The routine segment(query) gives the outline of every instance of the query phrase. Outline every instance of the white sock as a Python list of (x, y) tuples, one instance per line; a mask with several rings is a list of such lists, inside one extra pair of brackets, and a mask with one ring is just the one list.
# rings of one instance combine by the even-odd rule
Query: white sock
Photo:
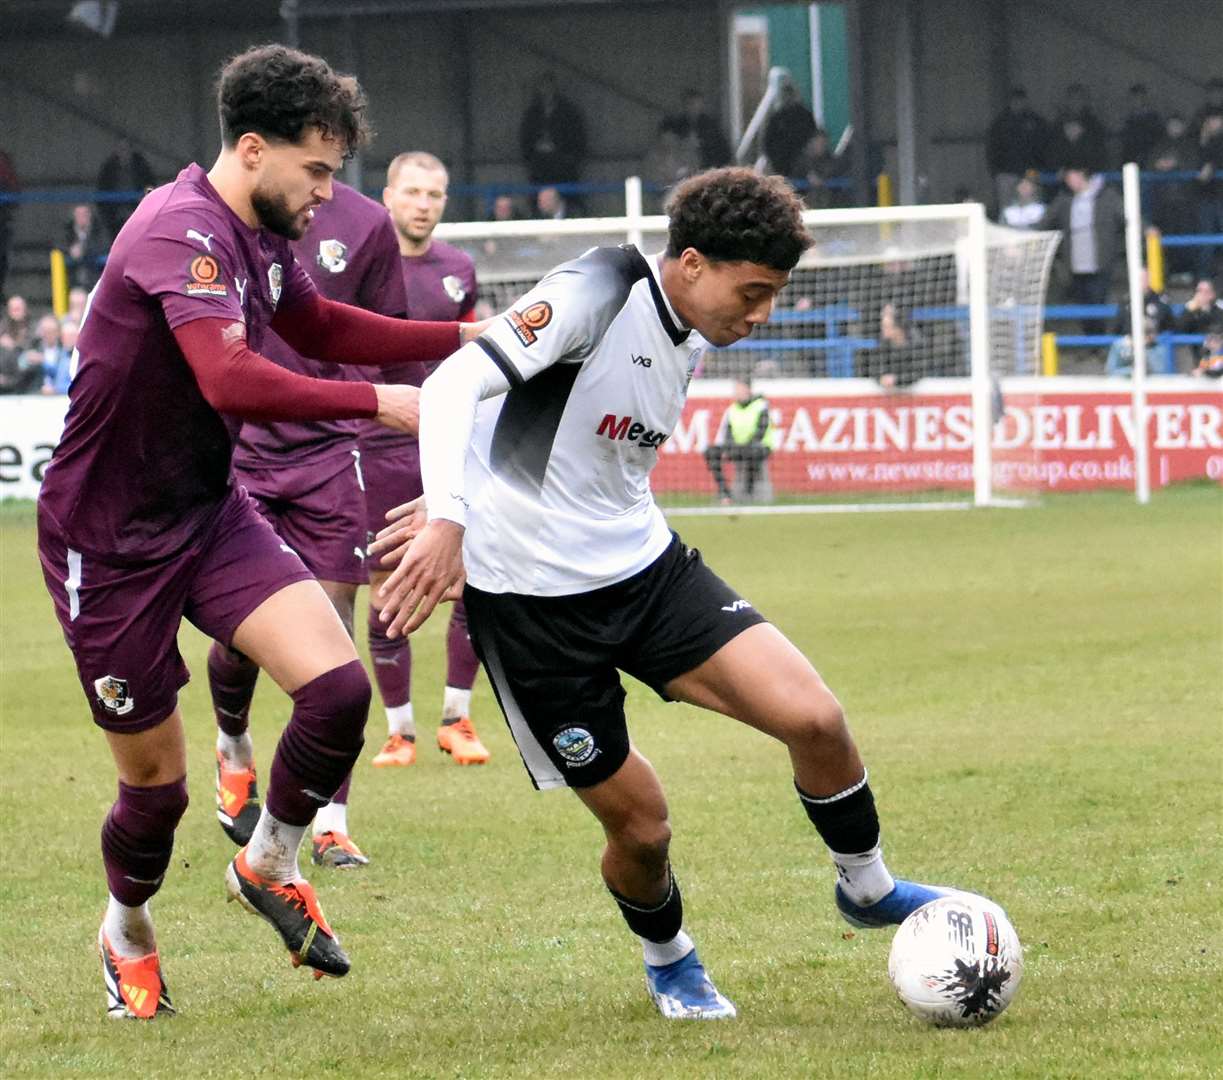
[(415, 741), (416, 733), (412, 705), (410, 702), (404, 705), (386, 708), (386, 712), (389, 735), (398, 735)]
[(222, 757), (226, 766), (232, 769), (245, 769), (251, 767), (253, 760), (253, 743), (248, 731), (238, 736), (231, 736), (218, 729), (216, 748)]
[(318, 811), (313, 822), (312, 833), (316, 837), (327, 832), (331, 832), (348, 835), (347, 818), (347, 804), (332, 801)]
[(471, 689), (461, 689), (447, 685), (444, 690), (443, 713), (443, 721), (457, 720), (470, 714), (470, 705), (472, 693)]
[(681, 959), (694, 949), (694, 943), (682, 928), (670, 942), (658, 943), (641, 937), (645, 962), (652, 966), (664, 966), (675, 962)]
[(297, 860), (297, 852), (308, 826), (290, 825), (280, 821), (271, 814), (265, 802), (251, 839), (246, 849), (246, 858), (251, 869), (260, 877), (278, 883), (287, 883), (301, 878)]
[(856, 904), (863, 907), (872, 905), (888, 894), (894, 887), (895, 883), (883, 860), (881, 847), (877, 846), (861, 854), (845, 854), (830, 852), (837, 870), (842, 890)]
[(147, 955), (155, 950), (155, 935), (147, 902), (136, 907), (131, 907), (120, 903), (112, 894), (109, 898), (103, 924), (104, 932), (114, 952), (125, 959), (132, 959)]

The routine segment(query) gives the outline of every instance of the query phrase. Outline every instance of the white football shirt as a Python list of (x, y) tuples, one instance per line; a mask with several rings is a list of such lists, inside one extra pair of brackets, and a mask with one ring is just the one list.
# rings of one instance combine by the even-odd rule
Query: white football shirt
[[(692, 374), (706, 341), (682, 325), (661, 288), (658, 255), (647, 259), (631, 246), (595, 248), (552, 271), (483, 334), (442, 364), (424, 385), (421, 404), (422, 475), (429, 515), (465, 523), (464, 557), (469, 583), (488, 592), (548, 596), (586, 592), (626, 579), (652, 563), (668, 545), (671, 533), (652, 496), (648, 480), (660, 449), (679, 420)], [(468, 427), (458, 416), (475, 408), (475, 418), (463, 463)]]

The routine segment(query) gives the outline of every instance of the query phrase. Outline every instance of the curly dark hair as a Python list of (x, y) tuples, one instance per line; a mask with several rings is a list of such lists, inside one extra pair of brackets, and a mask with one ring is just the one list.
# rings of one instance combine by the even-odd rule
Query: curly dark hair
[(254, 132), (270, 140), (299, 143), (308, 128), (317, 128), (325, 138), (334, 138), (341, 143), (348, 158), (368, 142), (372, 134), (366, 119), (367, 98), (354, 77), (334, 72), (324, 59), (280, 45), (272, 44), (253, 47), (227, 61), (217, 81), (217, 100), (223, 143), (231, 148), (244, 133)]
[(698, 173), (677, 185), (667, 202), (666, 211), (669, 217), (667, 255), (676, 258), (689, 246), (713, 261), (747, 261), (779, 270), (790, 271), (812, 240), (801, 220), (803, 205), (789, 184), (781, 177), (763, 175), (744, 167), (725, 167)]

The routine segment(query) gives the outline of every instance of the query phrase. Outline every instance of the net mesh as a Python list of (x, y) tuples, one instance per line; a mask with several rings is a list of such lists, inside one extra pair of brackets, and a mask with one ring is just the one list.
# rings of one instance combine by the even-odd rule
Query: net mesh
[[(970, 280), (974, 270), (967, 215), (957, 208), (945, 218), (847, 222), (811, 211), (805, 216), (815, 242), (795, 269), (768, 323), (734, 346), (705, 352), (681, 424), (662, 449), (653, 484), (660, 499), (671, 502), (772, 504), (872, 499), (965, 498), (973, 489), (972, 442)], [(987, 226), (988, 367), (996, 386), (992, 406), (1001, 432), (1008, 408), (1026, 407), (1005, 393), (1005, 378), (1039, 373), (1043, 304), (1056, 235)], [(552, 267), (596, 245), (626, 242), (627, 221), (605, 220), (582, 232), (551, 233), (552, 223), (521, 224), (515, 235), (480, 233), (478, 226), (440, 227), (439, 235), (467, 251), (476, 262), (483, 315), (506, 309)], [(740, 379), (768, 398), (773, 424), (757, 450), (736, 444), (721, 421)], [(1029, 451), (1002, 443), (994, 472), (1004, 489), (1019, 488), (1024, 469), (1013, 464)], [(647, 254), (665, 247), (665, 220), (654, 218), (633, 238)]]

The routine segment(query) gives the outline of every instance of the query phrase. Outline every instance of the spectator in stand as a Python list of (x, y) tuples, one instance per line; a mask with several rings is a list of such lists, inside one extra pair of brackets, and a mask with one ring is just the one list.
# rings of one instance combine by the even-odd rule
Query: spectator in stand
[(54, 371), (44, 368), (44, 380), (42, 394), (64, 395), (69, 391), (72, 374), (72, 359), (79, 333), (79, 325), (66, 317), (60, 324), (60, 352)]
[(1176, 325), (1176, 331), (1185, 334), (1213, 334), (1223, 332), (1223, 304), (1212, 281), (1208, 278), (1203, 278), (1197, 282), (1192, 296), (1186, 303)]
[(101, 275), (101, 261), (109, 249), (108, 239), (103, 234), (101, 226), (95, 219), (92, 207), (87, 204), (79, 204), (73, 208), (72, 217), (66, 226), (64, 240), (68, 278), (71, 286), (91, 289)]
[[(1151, 287), (1148, 270), (1144, 267), (1139, 276), (1144, 297), (1144, 316), (1153, 323), (1156, 334), (1161, 334), (1175, 329), (1176, 319), (1165, 295), (1157, 292)], [(1113, 332), (1117, 334), (1128, 334), (1131, 330), (1129, 293), (1120, 301), (1118, 314), (1113, 327)]]
[(14, 350), (19, 354), (31, 345), (31, 332), (28, 307), (24, 298), (18, 294), (9, 297), (6, 303), (4, 316), (0, 323), (0, 348)]
[[(1200, 127), (1198, 154), (1199, 158), (1198, 189), (1198, 233), (1217, 236), (1223, 233), (1223, 105), (1218, 110), (1205, 114)], [(1213, 277), (1217, 266), (1218, 246), (1203, 246), (1198, 249), (1197, 269), (1199, 277)]]
[[(1069, 271), (1069, 298), (1073, 303), (1091, 305), (1106, 304), (1113, 272), (1123, 251), (1124, 215), (1121, 195), (1117, 190), (1104, 184), (1103, 178), (1083, 163), (1074, 163), (1064, 172), (1065, 189), (1051, 202), (1040, 228), (1061, 230), (1064, 242), (1058, 248), (1058, 257), (1064, 269)], [(1084, 321), (1084, 333), (1098, 332), (1095, 320)]]
[(804, 196), (805, 204), (812, 209), (821, 209), (846, 204), (847, 200), (841, 198), (842, 192), (828, 186), (827, 182), (845, 176), (848, 170), (848, 161), (835, 155), (831, 149), (827, 133), (818, 127), (815, 133), (805, 146), (796, 164), (796, 175), (806, 180), (808, 186)]
[(1102, 170), (1107, 164), (1104, 127), (1092, 108), (1086, 88), (1080, 82), (1067, 87), (1065, 103), (1058, 116), (1045, 165), (1060, 171), (1076, 165), (1086, 165), (1093, 173)]
[(1157, 144), (1162, 140), (1164, 133), (1164, 122), (1150, 100), (1147, 86), (1136, 82), (1129, 89), (1129, 110), (1121, 127), (1121, 163), (1135, 162), (1145, 168)]
[(490, 217), (491, 221), (512, 221), (521, 220), (524, 216), (520, 212), (516, 201), (513, 196), (507, 193), (501, 193), (494, 198)]
[(1202, 105), (1195, 113), (1189, 128), (1189, 133), (1195, 144), (1200, 142), (1202, 127), (1208, 117), (1216, 114), (1223, 113), (1223, 78), (1214, 77), (1206, 82), (1206, 97)]
[(718, 120), (708, 111), (704, 95), (696, 88), (689, 88), (684, 93), (683, 112), (666, 117), (664, 121), (678, 133), (681, 139), (694, 140), (700, 170), (732, 164), (733, 152)]
[(705, 451), (705, 460), (715, 482), (720, 500), (724, 505), (734, 502), (724, 474), (724, 461), (729, 459), (736, 470), (738, 485), (744, 499), (752, 499), (763, 472), (765, 462), (772, 451), (775, 435), (767, 399), (753, 392), (749, 378), (736, 380), (733, 391), (734, 399), (724, 412), (713, 442)]
[[(1186, 181), (1161, 179), (1149, 185), (1143, 196), (1148, 199), (1150, 222), (1163, 233), (1170, 235), (1193, 233), (1198, 226), (1195, 184)], [(1151, 153), (1150, 170), (1159, 173), (1194, 171), (1198, 166), (1196, 141), (1188, 132), (1186, 122), (1182, 116), (1173, 113), (1165, 122), (1163, 136)], [(1196, 262), (1192, 249), (1176, 247), (1165, 248), (1165, 263), (1168, 274), (1175, 277), (1192, 274)]]
[[(1106, 360), (1106, 374), (1111, 377), (1130, 377), (1133, 372), (1133, 340), (1131, 334), (1127, 333), (1116, 338), (1111, 344)], [(1147, 354), (1147, 370), (1149, 371), (1157, 365), (1152, 363), (1153, 355), (1157, 347), (1157, 333), (1154, 320), (1148, 317), (1144, 319)]]
[(771, 172), (787, 177), (797, 177), (797, 167), (804, 150), (818, 130), (813, 114), (801, 99), (795, 86), (791, 80), (787, 79), (782, 83), (780, 103), (765, 121), (762, 144)]
[(62, 364), (66, 376), (71, 354), (65, 351), (61, 339), (61, 326), (55, 315), (47, 314), (38, 320), (36, 341), (22, 357), (22, 368), (30, 373), (29, 390), (37, 388), (44, 394), (55, 393), (54, 386)]
[(6, 393), (26, 394), (38, 390), (42, 384), (44, 352), (50, 348), (59, 349), (59, 325), (54, 315), (46, 315), (37, 323), (37, 332), (32, 341), (27, 342), (26, 347), (12, 347), (9, 355), (3, 365), (3, 388)]
[(111, 242), (135, 209), (144, 193), (156, 185), (154, 173), (146, 158), (124, 138), (118, 144), (115, 150), (104, 162), (99, 171), (96, 183), (97, 190), (101, 192), (135, 192), (137, 196), (133, 201), (99, 201), (98, 206), (98, 215), (108, 234), (107, 245)]
[(1197, 282), (1193, 295), (1185, 305), (1176, 327), (1179, 333), (1205, 335), (1205, 341), (1196, 353), (1194, 373), (1218, 378), (1223, 372), (1219, 354), (1223, 352), (1223, 304), (1212, 281), (1207, 278)]
[(1033, 170), (1037, 171), (1046, 166), (1046, 154), (1050, 138), (1049, 123), (1030, 107), (1025, 88), (1016, 85), (1010, 92), (1006, 106), (994, 119), (989, 128), (987, 139), (987, 166), (993, 178), (996, 203), (999, 208), (1005, 207), (1013, 196), (1018, 179)]
[(560, 93), (555, 75), (549, 72), (540, 77), (520, 124), (519, 141), (529, 183), (537, 185), (574, 182), (579, 179), (587, 152), (586, 121), (580, 108)]
[(68, 296), (68, 307), (66, 318), (78, 326), (83, 322), (85, 309), (88, 301), (88, 291), (81, 287), (75, 286), (70, 288)]
[(1039, 226), (1046, 212), (1046, 205), (1041, 197), (1041, 191), (1038, 185), (1037, 175), (1033, 173), (1022, 177), (1017, 181), (1009, 202), (1003, 209), (1001, 217), (1004, 224), (1016, 229), (1034, 229)]
[(536, 197), (535, 210), (536, 208), (535, 218), (549, 220), (564, 220), (567, 216), (568, 206), (566, 201), (555, 186), (547, 186), (540, 189)]
[(645, 156), (642, 166), (642, 178), (649, 187), (646, 193), (645, 200), (650, 212), (660, 213), (670, 188), (676, 183), (701, 170), (699, 151), (696, 138), (682, 133), (672, 118), (665, 118), (658, 126), (655, 140)]
[[(7, 277), (12, 223), (15, 208), (13, 204), (6, 202), (0, 202), (0, 296), (4, 295), (5, 282)], [(15, 194), (20, 188), (18, 178), (10, 157), (5, 151), (0, 150), (0, 194)]]

